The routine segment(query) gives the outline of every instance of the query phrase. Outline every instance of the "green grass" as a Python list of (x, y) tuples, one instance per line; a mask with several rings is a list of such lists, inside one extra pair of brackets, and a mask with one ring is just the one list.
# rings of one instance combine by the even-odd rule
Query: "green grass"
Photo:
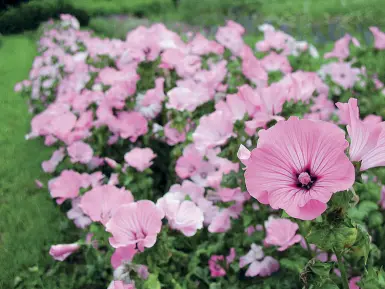
[(172, 0), (80, 0), (64, 0), (76, 7), (76, 8), (85, 10), (88, 14), (92, 16), (99, 15), (105, 15), (118, 14), (133, 13), (144, 14), (148, 12), (155, 13), (159, 13), (161, 8), (169, 9), (172, 5)]
[(53, 262), (48, 254), (50, 244), (62, 241), (62, 236), (60, 232), (61, 222), (65, 218), (55, 206), (46, 190), (38, 190), (33, 182), (37, 178), (44, 179), (40, 165), (41, 161), (50, 157), (50, 150), (44, 147), (39, 140), (26, 141), (23, 136), (29, 131), (31, 116), (28, 112), (26, 102), (13, 91), (14, 84), (23, 79), (27, 78), (36, 50), (33, 39), (24, 35), (2, 37), (0, 47), (0, 196), (0, 288), (9, 289), (15, 278), (25, 270), (36, 265), (46, 267), (50, 266)]

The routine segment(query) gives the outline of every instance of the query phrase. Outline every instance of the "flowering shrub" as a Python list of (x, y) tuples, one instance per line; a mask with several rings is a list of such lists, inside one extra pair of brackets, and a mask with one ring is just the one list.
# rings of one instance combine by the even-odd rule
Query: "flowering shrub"
[(77, 19), (63, 14), (61, 22), (48, 24), (39, 42), (40, 56), (36, 57), (29, 79), (17, 84), (15, 89), (27, 96), (31, 112), (35, 113), (28, 138), (43, 137), (45, 144), (57, 148), (51, 158), (42, 163), (43, 170), (53, 175), (47, 186), (51, 195), (81, 230), (83, 238), (70, 244), (53, 245), (49, 253), (56, 259), (77, 262), (85, 258), (92, 265), (94, 286), (113, 288), (335, 288), (385, 288), (383, 226), (385, 191), (385, 133), (382, 117), (385, 113), (381, 106), (385, 104), (384, 86), (380, 79), (385, 74), (376, 67), (365, 67), (365, 61), (373, 56), (384, 57), (385, 34), (374, 27), (375, 47), (365, 47), (349, 34), (337, 41), (333, 50), (323, 56), (310, 44), (301, 42), (269, 25), (260, 26), (264, 37), (251, 48), (243, 40), (244, 28), (231, 20), (218, 30), (213, 41), (200, 34), (180, 36), (160, 24), (138, 28), (128, 33), (125, 41), (95, 37), (88, 31), (79, 30)]

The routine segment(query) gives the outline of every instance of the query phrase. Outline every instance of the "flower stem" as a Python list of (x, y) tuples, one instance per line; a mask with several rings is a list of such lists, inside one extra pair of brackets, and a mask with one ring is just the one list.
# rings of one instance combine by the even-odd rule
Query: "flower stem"
[(335, 250), (335, 255), (336, 253), (338, 263), (338, 267), (341, 273), (341, 277), (343, 286), (343, 289), (349, 289), (348, 281), (347, 277), (346, 270), (345, 266), (343, 262), (341, 253)]

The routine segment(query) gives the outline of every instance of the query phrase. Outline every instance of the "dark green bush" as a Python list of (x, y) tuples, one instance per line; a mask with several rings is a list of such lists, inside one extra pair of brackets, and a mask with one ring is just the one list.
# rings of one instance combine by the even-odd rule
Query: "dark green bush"
[(58, 18), (62, 14), (71, 14), (77, 18), (82, 26), (87, 25), (89, 21), (89, 17), (86, 12), (60, 0), (37, 0), (22, 4), (18, 7), (12, 7), (0, 14), (0, 34), (10, 34), (22, 32), (26, 30), (31, 30), (35, 29), (43, 22), (51, 18)]

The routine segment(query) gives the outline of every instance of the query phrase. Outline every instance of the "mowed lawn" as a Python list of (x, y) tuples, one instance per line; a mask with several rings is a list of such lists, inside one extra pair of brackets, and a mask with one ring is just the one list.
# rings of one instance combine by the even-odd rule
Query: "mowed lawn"
[(33, 59), (36, 54), (36, 46), (32, 37), (21, 35), (2, 37), (0, 47), (0, 288), (11, 288), (16, 276), (34, 266), (50, 266), (52, 261), (48, 253), (50, 244), (61, 241), (60, 226), (65, 217), (55, 206), (48, 194), (46, 189), (38, 189), (34, 183), (35, 178), (45, 179), (40, 166), (41, 161), (49, 158), (51, 150), (45, 147), (40, 140), (26, 141), (23, 136), (29, 131), (31, 116), (27, 110), (26, 101), (13, 91), (14, 83), (27, 78)]

